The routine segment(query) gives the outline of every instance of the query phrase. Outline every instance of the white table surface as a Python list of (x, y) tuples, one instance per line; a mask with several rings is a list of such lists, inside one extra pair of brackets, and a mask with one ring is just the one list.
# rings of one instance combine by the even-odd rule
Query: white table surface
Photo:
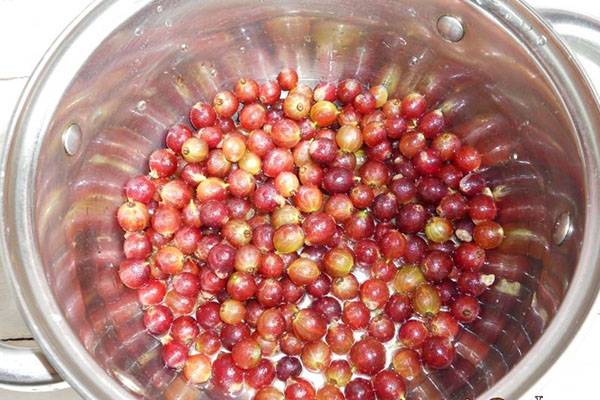
[[(86, 0), (0, 0), (0, 52), (3, 56), (0, 65), (0, 134), (3, 133), (13, 106), (28, 76), (45, 50), (61, 31), (90, 1)], [(541, 395), (544, 400), (589, 399), (600, 398), (597, 391), (598, 363), (600, 356), (600, 346), (597, 341), (600, 336), (600, 302), (597, 301), (584, 326), (574, 341), (547, 374), (524, 396), (519, 400), (532, 400)], [(4, 274), (0, 274), (0, 340), (27, 340), (31, 335), (20, 317), (11, 297)], [(592, 0), (529, 0), (534, 7), (565, 9), (600, 18), (600, 3)], [(0, 400), (76, 400), (80, 398), (71, 390), (43, 394), (17, 393), (0, 390)]]

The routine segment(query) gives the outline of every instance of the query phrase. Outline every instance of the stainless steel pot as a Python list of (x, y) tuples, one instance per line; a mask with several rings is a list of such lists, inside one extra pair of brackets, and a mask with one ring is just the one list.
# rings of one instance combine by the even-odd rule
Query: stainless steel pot
[[(598, 292), (600, 274), (597, 220), (600, 202), (598, 189), (600, 110), (587, 80), (567, 49), (541, 18), (520, 1), (481, 0), (467, 1), (452, 0), (294, 1), (256, 0), (155, 2), (157, 1), (97, 1), (64, 33), (40, 63), (18, 105), (3, 152), (2, 164), (1, 261), (11, 276), (20, 305), (35, 336), (53, 366), (87, 399), (190, 399), (219, 397), (210, 391), (191, 387), (161, 365), (158, 341), (145, 333), (136, 296), (120, 284), (115, 270), (121, 257), (121, 236), (113, 215), (122, 200), (121, 185), (131, 174), (144, 171), (146, 155), (163, 140), (165, 128), (181, 119), (192, 102), (207, 98), (239, 76), (271, 77), (283, 66), (295, 66), (309, 82), (355, 75), (366, 81), (385, 83), (395, 95), (418, 89), (443, 110), (454, 131), (483, 152), (486, 174), (501, 206), (500, 219), (507, 233), (502, 247), (490, 255), (485, 270), (496, 275), (496, 283), (483, 298), (483, 316), (459, 337), (457, 360), (448, 371), (428, 372), (423, 380), (410, 385), (410, 399), (518, 398), (555, 360), (579, 328)], [(5, 385), (17, 382), (21, 376), (3, 358), (0, 363)], [(42, 383), (52, 383), (57, 377), (45, 375)]]

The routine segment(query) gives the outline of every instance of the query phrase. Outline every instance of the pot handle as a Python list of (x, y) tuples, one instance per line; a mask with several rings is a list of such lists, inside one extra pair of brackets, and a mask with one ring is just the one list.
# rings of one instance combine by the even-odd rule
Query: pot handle
[(553, 9), (542, 9), (538, 11), (549, 23), (555, 31), (568, 46), (579, 62), (587, 76), (591, 86), (595, 89), (596, 97), (600, 100), (600, 21), (592, 17), (585, 15), (563, 10)]
[[(31, 392), (32, 397), (38, 393), (64, 389), (68, 386), (48, 362), (39, 348), (31, 347), (17, 347), (0, 341), (0, 390), (8, 390), (26, 392)], [(4, 140), (9, 114), (17, 100), (20, 92), (27, 79), (26, 77), (0, 78), (0, 87), (5, 97), (1, 100), (2, 109), (9, 112), (0, 114), (0, 143)], [(8, 275), (0, 276), (0, 285), (2, 291), (11, 291)], [(15, 299), (14, 295), (3, 296), (3, 301)], [(4, 273), (0, 265), (0, 275)], [(3, 320), (0, 324), (7, 323)]]
[(34, 392), (51, 391), (63, 389), (69, 387), (54, 370), (45, 357), (41, 350), (36, 348), (24, 348), (11, 346), (4, 343), (0, 345), (0, 389), (29, 392)]

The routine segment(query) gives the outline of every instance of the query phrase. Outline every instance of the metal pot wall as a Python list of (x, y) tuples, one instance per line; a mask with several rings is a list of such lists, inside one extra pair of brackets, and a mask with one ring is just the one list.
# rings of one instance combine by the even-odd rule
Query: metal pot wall
[[(599, 278), (598, 216), (600, 197), (598, 193), (600, 110), (587, 80), (565, 46), (536, 13), (519, 1), (482, 0), (468, 1), (448, 0), (298, 1), (256, 0), (153, 2), (155, 1), (98, 1), (73, 23), (46, 55), (29, 82), (16, 111), (2, 157), (1, 263), (9, 272), (25, 317), (49, 361), (83, 397), (91, 399), (186, 399), (219, 398), (217, 394), (189, 386), (161, 364), (158, 341), (145, 333), (136, 294), (120, 285), (115, 269), (121, 258), (122, 235), (113, 216), (122, 199), (121, 186), (130, 175), (144, 171), (146, 157), (163, 139), (165, 128), (181, 120), (189, 106), (200, 99), (211, 99), (218, 87), (229, 86), (238, 75), (269, 79), (283, 66), (296, 66), (307, 82), (351, 76), (386, 84), (397, 96), (412, 90), (424, 92), (433, 104), (443, 110), (454, 131), (483, 153), (486, 175), (499, 202), (506, 238), (501, 248), (490, 254), (485, 270), (496, 275), (496, 283), (484, 296), (482, 317), (459, 336), (456, 361), (448, 371), (429, 371), (421, 381), (411, 383), (409, 399), (516, 398), (551, 365), (579, 328), (598, 292)], [(0, 359), (4, 384), (17, 385), (24, 375)], [(27, 383), (51, 383), (58, 378), (41, 372)], [(22, 356), (2, 347), (1, 353), (17, 361)]]

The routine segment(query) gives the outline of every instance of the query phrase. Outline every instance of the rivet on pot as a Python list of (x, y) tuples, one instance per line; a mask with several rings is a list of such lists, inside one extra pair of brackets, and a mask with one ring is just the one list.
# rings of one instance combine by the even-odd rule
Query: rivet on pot
[(461, 40), (464, 36), (464, 27), (462, 22), (459, 18), (452, 16), (448, 15), (444, 15), (438, 19), (437, 24), (437, 29), (440, 35), (446, 40), (452, 42), (457, 42)]
[(554, 226), (552, 237), (553, 243), (556, 245), (561, 245), (566, 239), (573, 230), (572, 224), (571, 217), (569, 212), (562, 212), (556, 220)]
[(73, 123), (68, 126), (63, 132), (62, 137), (63, 146), (67, 154), (71, 156), (75, 155), (79, 150), (81, 146), (82, 142), (82, 133), (81, 129), (78, 124)]

